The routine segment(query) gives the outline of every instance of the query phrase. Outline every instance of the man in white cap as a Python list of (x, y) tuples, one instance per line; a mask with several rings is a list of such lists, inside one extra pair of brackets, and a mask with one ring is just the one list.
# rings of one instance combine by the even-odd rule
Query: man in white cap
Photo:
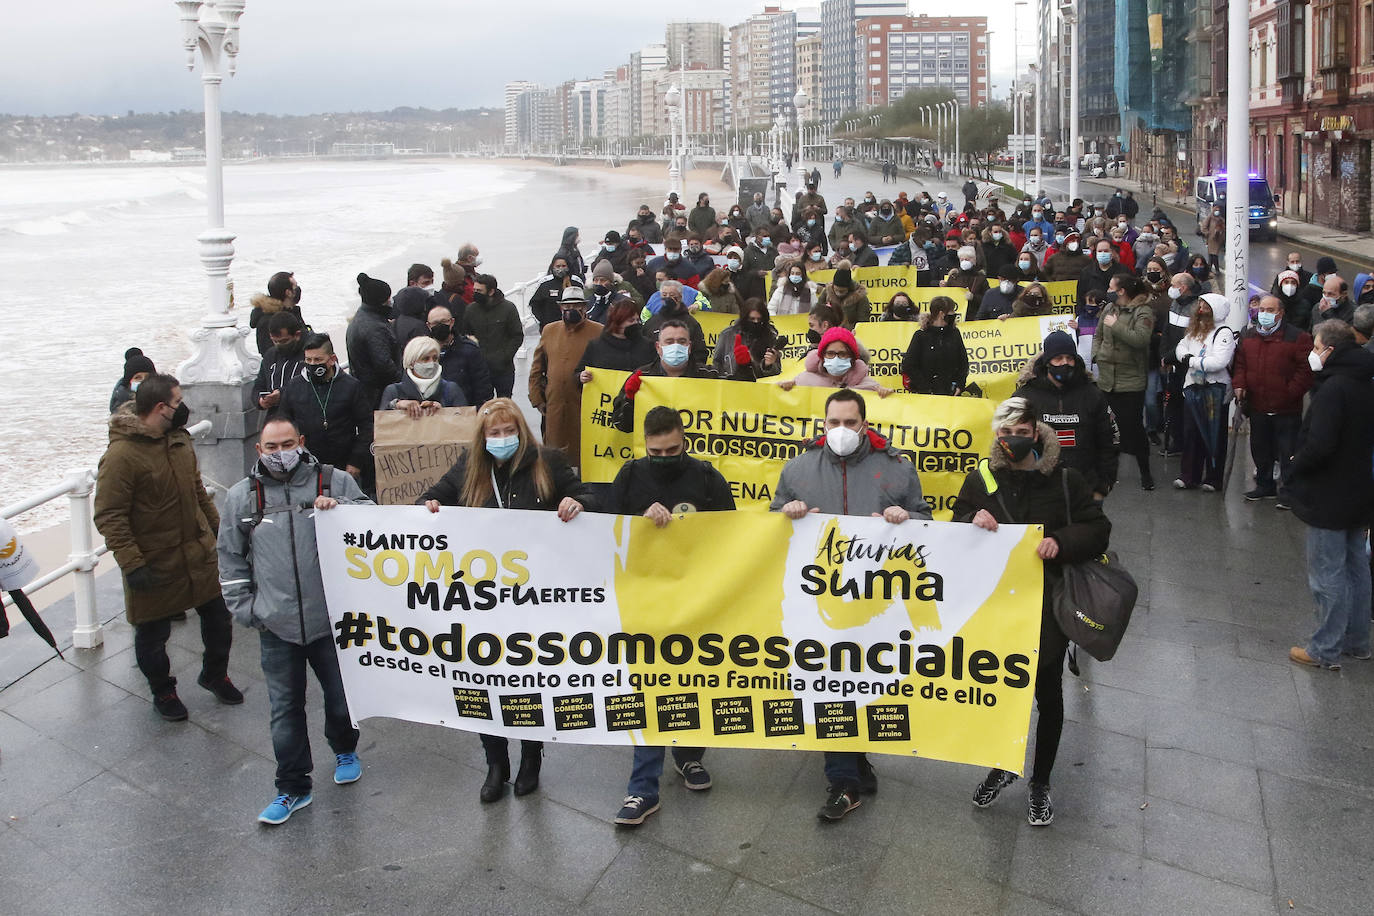
[(948, 224), (953, 214), (953, 207), (949, 200), (946, 192), (941, 191), (937, 195), (934, 210), (941, 220)]

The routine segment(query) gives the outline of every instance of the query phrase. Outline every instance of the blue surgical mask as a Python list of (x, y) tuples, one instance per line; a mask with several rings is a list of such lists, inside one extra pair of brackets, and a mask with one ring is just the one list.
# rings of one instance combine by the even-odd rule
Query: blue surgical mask
[(1109, 252), (1098, 252), (1096, 255), (1096, 260), (1098, 264), (1104, 266), (1112, 262), (1112, 254)]
[(798, 285), (802, 283), (805, 278), (800, 275), (789, 275), (789, 281), (794, 284)]
[(662, 360), (664, 365), (675, 368), (683, 365), (687, 362), (689, 354), (689, 349), (688, 345), (682, 344), (670, 344), (662, 347)]
[(512, 457), (518, 449), (520, 442), (518, 434), (504, 437), (487, 437), (485, 443), (487, 452), (498, 461), (505, 461)]
[(837, 378), (842, 376), (849, 371), (852, 366), (852, 360), (847, 357), (832, 357), (824, 360), (823, 365), (828, 374)]
[(1277, 322), (1277, 315), (1269, 312), (1259, 312), (1256, 317), (1259, 326), (1266, 328), (1272, 328)]

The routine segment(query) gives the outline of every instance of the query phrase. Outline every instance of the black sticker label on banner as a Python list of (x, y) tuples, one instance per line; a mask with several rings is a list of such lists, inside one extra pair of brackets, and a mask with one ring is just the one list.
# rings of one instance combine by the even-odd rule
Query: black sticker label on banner
[(804, 725), (802, 713), (802, 701), (798, 699), (764, 699), (763, 707), (764, 733), (766, 737), (794, 735), (804, 734)]
[(618, 731), (643, 729), (647, 725), (644, 694), (639, 692), (629, 694), (606, 696), (605, 703), (606, 727), (608, 731)]
[(660, 695), (656, 701), (658, 728), (660, 732), (698, 729), (700, 725), (700, 712), (698, 694), (694, 693)]
[(454, 687), (453, 693), (458, 715), (463, 718), (491, 720), (492, 715), (489, 697), (485, 690), (479, 689)]
[(814, 703), (817, 738), (823, 739), (846, 738), (858, 738), (858, 722), (856, 712), (856, 703), (852, 701), (835, 701)]
[(544, 723), (542, 700), (541, 694), (506, 695), (499, 696), (503, 723), (506, 727), (542, 727)]
[(714, 734), (719, 735), (751, 734), (754, 730), (754, 723), (751, 696), (716, 698), (711, 702), (714, 722)]
[(584, 694), (553, 697), (552, 706), (555, 730), (565, 731), (595, 728), (596, 724), (594, 697), (590, 693)]
[(868, 731), (868, 741), (910, 741), (910, 727), (908, 707), (904, 705), (869, 705), (867, 709)]

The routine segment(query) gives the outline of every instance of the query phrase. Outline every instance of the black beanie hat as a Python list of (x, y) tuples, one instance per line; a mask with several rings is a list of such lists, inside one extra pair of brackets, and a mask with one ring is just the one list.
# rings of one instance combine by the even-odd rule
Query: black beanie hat
[(382, 280), (371, 278), (366, 273), (359, 273), (356, 278), (359, 288), (359, 292), (363, 305), (375, 309), (381, 309), (391, 297), (391, 287)]
[(832, 285), (846, 289), (853, 289), (854, 285), (851, 270), (848, 268), (837, 268), (833, 276)]
[(1050, 333), (1045, 339), (1043, 347), (1046, 361), (1058, 355), (1077, 355), (1077, 350), (1073, 338), (1065, 332), (1056, 330)]
[(1326, 256), (1321, 256), (1316, 263), (1316, 273), (1320, 275), (1327, 275), (1337, 272), (1337, 265), (1333, 258)]
[(125, 358), (124, 369), (122, 380), (126, 385), (130, 383), (132, 376), (140, 372), (145, 372), (152, 374), (156, 372), (153, 362), (137, 347), (128, 349), (124, 354)]

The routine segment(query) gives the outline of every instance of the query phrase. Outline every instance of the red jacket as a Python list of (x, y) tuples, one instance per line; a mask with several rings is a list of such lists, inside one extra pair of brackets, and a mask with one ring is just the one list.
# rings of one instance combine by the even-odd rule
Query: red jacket
[(1310, 334), (1286, 322), (1272, 334), (1265, 337), (1252, 328), (1243, 331), (1236, 351), (1232, 382), (1233, 388), (1243, 390), (1246, 410), (1269, 414), (1301, 414), (1304, 396), (1312, 385), (1313, 377), (1307, 360), (1313, 344)]

